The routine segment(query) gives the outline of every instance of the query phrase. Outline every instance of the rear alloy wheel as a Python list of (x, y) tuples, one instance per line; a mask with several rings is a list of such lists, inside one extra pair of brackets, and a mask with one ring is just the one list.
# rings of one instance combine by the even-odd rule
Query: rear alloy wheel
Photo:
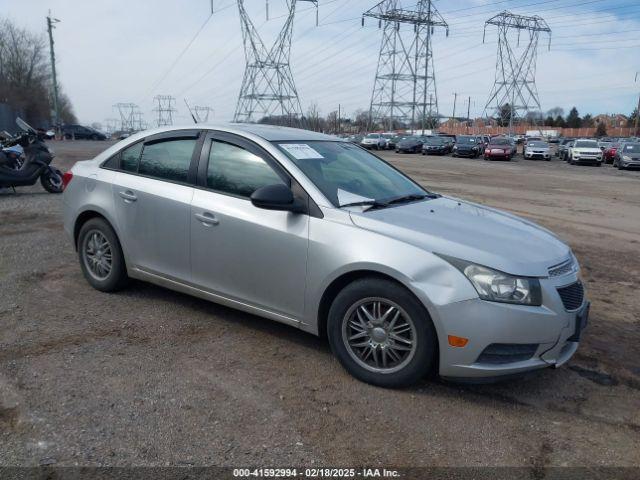
[(117, 291), (125, 286), (129, 280), (123, 255), (117, 236), (109, 224), (103, 218), (94, 218), (87, 221), (80, 230), (78, 238), (78, 252), (81, 268), (86, 279), (90, 285), (99, 290), (107, 292)]
[(356, 281), (344, 288), (338, 295), (330, 308), (328, 326), (328, 332), (331, 348), (340, 362), (353, 376), (365, 382), (384, 387), (400, 387), (409, 385), (417, 381), (430, 371), (435, 361), (437, 349), (436, 333), (428, 314), (420, 302), (403, 287), (391, 281), (373, 278)]

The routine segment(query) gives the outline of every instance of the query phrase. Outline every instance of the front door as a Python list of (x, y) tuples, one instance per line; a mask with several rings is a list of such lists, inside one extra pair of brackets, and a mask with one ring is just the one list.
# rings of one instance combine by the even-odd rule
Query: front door
[(259, 209), (251, 203), (250, 196), (257, 188), (278, 183), (290, 184), (287, 175), (272, 158), (253, 143), (232, 135), (219, 133), (209, 135), (205, 140), (198, 179), (200, 187), (195, 190), (191, 207), (191, 261), (193, 282), (208, 291), (246, 304), (295, 319), (303, 318), (304, 306), (309, 217), (305, 214)]

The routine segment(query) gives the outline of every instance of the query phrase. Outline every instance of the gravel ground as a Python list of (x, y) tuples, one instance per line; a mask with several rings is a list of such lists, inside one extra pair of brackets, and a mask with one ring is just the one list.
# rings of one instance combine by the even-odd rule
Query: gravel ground
[[(620, 172), (610, 167), (594, 168), (521, 160), (509, 163), (384, 153), (393, 163), (432, 190), (477, 201), (515, 212), (554, 230), (572, 245), (582, 265), (592, 307), (591, 322), (576, 357), (562, 368), (495, 385), (465, 386), (430, 380), (406, 390), (384, 390), (355, 381), (334, 360), (325, 341), (280, 324), (139, 282), (119, 294), (104, 294), (90, 288), (83, 278), (72, 247), (64, 236), (61, 223), (61, 197), (45, 193), (39, 185), (0, 195), (0, 465), (251, 465), (484, 466), (527, 466), (537, 478), (549, 466), (640, 466), (640, 299), (635, 288), (640, 282), (640, 172)], [(56, 164), (64, 169), (105, 149), (106, 142), (56, 142)]]

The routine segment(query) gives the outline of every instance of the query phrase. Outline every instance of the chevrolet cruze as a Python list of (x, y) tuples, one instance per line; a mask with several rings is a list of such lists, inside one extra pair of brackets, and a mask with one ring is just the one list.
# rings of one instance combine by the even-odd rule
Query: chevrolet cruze
[(83, 275), (93, 287), (108, 292), (123, 288), (132, 277), (288, 324), (327, 339), (341, 365), (360, 380), (388, 387), (408, 385), (436, 369), (441, 377), (476, 381), (564, 364), (575, 352), (589, 313), (577, 262), (569, 247), (548, 230), (508, 213), (428, 191), (384, 161), (359, 146), (329, 136), (301, 130), (257, 125), (199, 126), (171, 127), (137, 133), (90, 160), (79, 162), (64, 177), (64, 225), (77, 251)]

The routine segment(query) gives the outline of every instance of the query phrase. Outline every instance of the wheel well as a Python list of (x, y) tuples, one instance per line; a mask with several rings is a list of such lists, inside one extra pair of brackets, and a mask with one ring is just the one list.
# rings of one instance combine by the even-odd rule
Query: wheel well
[(75, 222), (74, 229), (74, 244), (77, 250), (78, 237), (80, 230), (84, 224), (88, 221), (93, 218), (102, 218), (109, 223), (105, 217), (99, 213), (95, 211), (88, 210), (81, 213), (78, 217)]
[(327, 328), (328, 314), (333, 301), (342, 289), (354, 281), (365, 278), (378, 278), (388, 280), (398, 284), (412, 293), (406, 286), (394, 278), (386, 274), (371, 270), (358, 270), (346, 273), (335, 279), (326, 289), (321, 299), (318, 311), (318, 335), (322, 338), (327, 338)]

